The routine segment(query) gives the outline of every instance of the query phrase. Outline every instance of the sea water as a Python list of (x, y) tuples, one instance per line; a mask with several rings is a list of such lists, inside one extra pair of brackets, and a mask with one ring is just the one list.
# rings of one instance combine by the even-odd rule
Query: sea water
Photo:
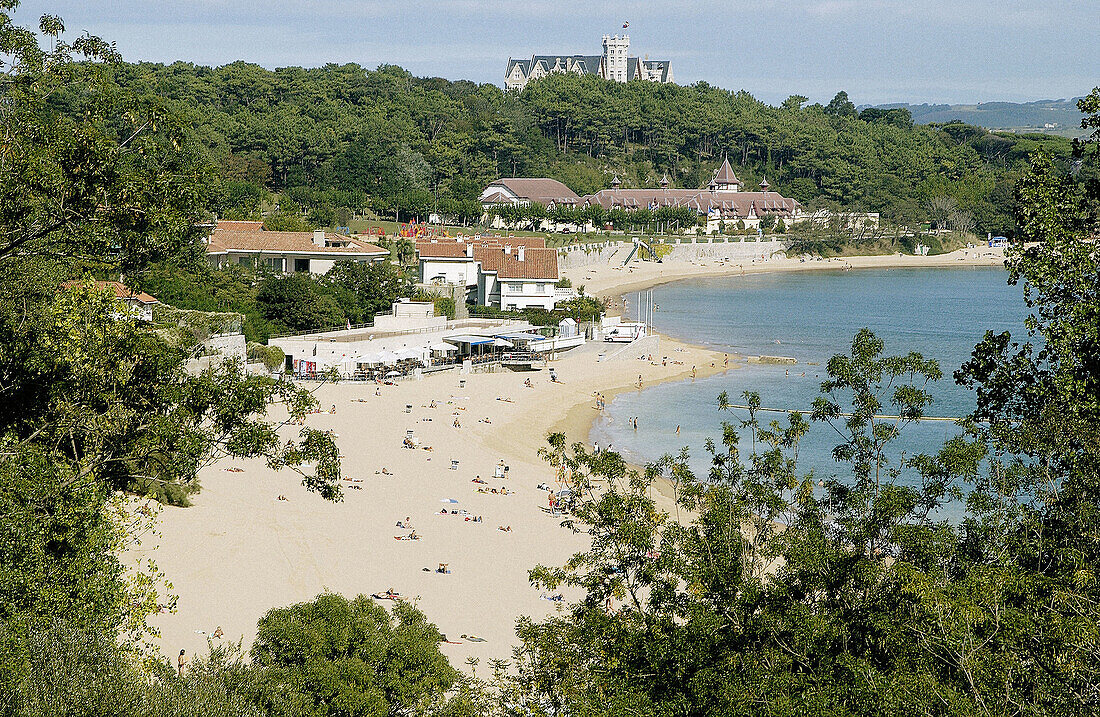
[[(779, 273), (679, 281), (653, 289), (651, 322), (660, 333), (730, 354), (788, 356), (798, 361), (791, 365), (753, 364), (705, 379), (679, 381), (617, 395), (593, 426), (592, 439), (613, 447), (634, 463), (643, 464), (688, 447), (695, 472), (704, 476), (709, 462), (703, 445), (708, 436), (719, 442), (721, 421), (737, 422), (748, 416), (744, 410), (718, 411), (717, 394), (726, 390), (732, 403), (743, 404), (743, 391), (758, 391), (763, 406), (808, 412), (826, 376), (825, 366), (831, 355), (850, 352), (852, 336), (861, 328), (869, 328), (885, 342), (885, 356), (916, 352), (938, 361), (945, 378), (929, 387), (934, 399), (925, 415), (958, 417), (974, 409), (974, 393), (956, 384), (951, 376), (967, 359), (986, 331), (1011, 331), (1016, 339), (1024, 339), (1023, 320), (1027, 313), (1019, 286), (1010, 286), (1003, 268), (897, 269)], [(824, 477), (851, 475), (830, 453), (840, 438), (830, 426), (815, 422), (799, 447), (799, 470)], [(890, 452), (893, 465), (913, 453), (932, 453), (960, 430), (953, 422), (923, 422), (906, 427)], [(627, 295), (627, 315), (636, 318), (645, 300), (644, 292)], [(763, 423), (787, 419), (784, 414), (758, 413)], [(661, 355), (671, 361), (682, 358), (662, 346)], [(911, 472), (900, 477), (903, 484), (915, 480)], [(748, 431), (741, 431), (742, 449), (747, 445)], [(629, 419), (637, 417), (639, 426), (635, 432)], [(897, 413), (887, 404), (883, 413)], [(946, 511), (958, 514), (961, 505)]]

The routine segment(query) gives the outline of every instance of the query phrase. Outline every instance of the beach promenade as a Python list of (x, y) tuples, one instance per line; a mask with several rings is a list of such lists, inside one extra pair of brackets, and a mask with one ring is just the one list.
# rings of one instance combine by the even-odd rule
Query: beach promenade
[[(458, 668), (470, 657), (479, 658), (483, 674), (489, 658), (510, 658), (516, 618), (524, 614), (539, 619), (563, 605), (528, 585), (528, 570), (538, 563), (557, 566), (584, 545), (584, 537), (559, 526), (561, 518), (547, 514), (548, 494), (539, 484), (557, 487), (554, 472), (535, 454), (551, 431), (565, 431), (570, 441), (586, 441), (595, 416), (595, 392), (610, 400), (618, 391), (636, 391), (639, 373), (645, 388), (664, 381), (689, 380), (693, 366), (699, 378), (725, 369), (723, 355), (663, 338), (653, 362), (630, 356), (607, 362), (597, 358), (612, 345), (593, 342), (552, 363), (561, 383), (553, 383), (546, 372), (505, 372), (465, 375), (449, 372), (391, 386), (347, 382), (322, 386), (315, 392), (323, 409), (337, 412), (310, 415), (308, 426), (334, 431), (343, 457), (344, 501), (333, 505), (304, 490), (293, 473), (271, 471), (261, 460), (223, 461), (200, 473), (202, 488), (190, 508), (164, 508), (159, 521), (161, 537), (151, 536), (124, 556), (130, 562), (154, 558), (179, 595), (178, 612), (153, 616), (163, 654), (206, 652), (207, 636), (221, 626), (224, 640), (252, 642), (257, 620), (271, 608), (308, 600), (326, 589), (350, 596), (394, 591), (417, 604), (449, 639), (441, 648)], [(740, 274), (742, 267), (704, 262), (635, 263), (633, 271), (609, 266), (582, 267), (571, 271), (572, 282), (612, 301), (614, 314), (622, 293), (682, 278)], [(989, 265), (1002, 263), (999, 250), (982, 249), (938, 257), (868, 257), (803, 263), (793, 258), (743, 266), (745, 273), (867, 267)], [(410, 429), (419, 448), (402, 447)], [(495, 475), (501, 462), (509, 468), (504, 479)], [(436, 572), (442, 562), (450, 572)]]

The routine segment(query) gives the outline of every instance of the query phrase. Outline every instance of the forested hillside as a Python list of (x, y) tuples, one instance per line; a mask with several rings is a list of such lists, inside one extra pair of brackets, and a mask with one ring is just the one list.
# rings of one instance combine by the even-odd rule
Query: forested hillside
[(393, 65), (370, 71), (353, 64), (312, 69), (284, 68), (273, 71), (241, 62), (215, 69), (187, 64), (122, 64), (114, 70), (117, 83), (183, 113), (191, 121), (221, 180), (213, 209), (225, 217), (258, 216), (270, 192), (280, 192), (284, 211), (299, 206), (315, 224), (332, 224), (367, 209), (403, 220), (436, 209), (473, 218), (480, 211), (474, 200), (485, 183), (500, 176), (552, 176), (581, 193), (606, 187), (617, 173), (627, 186), (654, 186), (666, 171), (674, 186), (701, 187), (726, 153), (748, 186), (766, 176), (774, 188), (809, 205), (837, 205), (854, 210), (881, 211), (890, 221), (913, 222), (929, 219), (929, 204), (935, 197), (951, 197), (972, 216), (977, 232), (1010, 233), (1013, 182), (1023, 171), (1027, 154), (1042, 147), (1066, 163), (1072, 147), (1065, 138), (997, 134), (959, 123), (915, 127), (907, 110), (868, 109), (859, 114), (843, 92), (827, 105), (805, 105), (805, 98), (792, 97), (777, 107), (702, 83), (688, 87), (642, 83), (617, 84), (590, 77), (556, 75), (531, 84), (521, 94), (508, 94), (496, 86), (416, 77)]

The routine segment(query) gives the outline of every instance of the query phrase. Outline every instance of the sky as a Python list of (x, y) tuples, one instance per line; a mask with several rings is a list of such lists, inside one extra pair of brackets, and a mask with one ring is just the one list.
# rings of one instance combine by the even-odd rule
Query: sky
[(704, 82), (731, 90), (746, 90), (765, 102), (776, 103), (794, 93), (825, 103), (841, 89), (857, 104), (904, 102), (964, 103), (1068, 98), (1085, 94), (1100, 82), (1100, 0), (666, 0), (603, 2), (590, 0), (24, 0), (16, 14), (18, 24), (34, 24), (44, 11), (61, 16), (70, 34), (86, 31), (115, 42), (126, 60), (220, 65), (243, 59), (267, 67), (320, 66), (328, 63), (397, 64), (417, 75), (502, 84), (507, 58), (542, 54), (600, 54), (602, 34), (630, 33), (631, 55), (670, 60), (677, 83)]

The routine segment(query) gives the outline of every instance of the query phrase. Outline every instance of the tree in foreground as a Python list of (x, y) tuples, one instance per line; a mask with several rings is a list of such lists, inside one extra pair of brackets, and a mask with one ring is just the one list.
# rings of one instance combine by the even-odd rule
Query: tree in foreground
[[(1100, 434), (1100, 261), (1089, 235), (1096, 227), (1086, 191), (1040, 155), (1017, 188), (1019, 242), (1007, 254), (1011, 281), (1021, 283), (1032, 314), (1026, 321), (1027, 341), (1015, 342), (1009, 333), (986, 335), (955, 379), (977, 390), (977, 405), (960, 435), (928, 455), (900, 456), (891, 444), (905, 425), (920, 418), (928, 403), (927, 382), (939, 379), (939, 366), (918, 354), (884, 356), (882, 342), (865, 330), (855, 336), (850, 354), (833, 357), (810, 419), (830, 423), (839, 439), (833, 454), (847, 474), (827, 480), (797, 472), (797, 449), (808, 423), (798, 412), (764, 426), (759, 420), (760, 397), (746, 394), (747, 419), (722, 425), (721, 441), (707, 443), (711, 469), (702, 477), (689, 471), (686, 454), (665, 457), (638, 475), (614, 453), (592, 454), (555, 433), (542, 455), (570, 478), (582, 498), (569, 525), (590, 535), (592, 546), (559, 568), (538, 567), (530, 578), (544, 588), (572, 587), (582, 596), (555, 618), (520, 622), (514, 674), (503, 690), (506, 709), (525, 714), (869, 714), (1084, 714), (1100, 710)], [(664, 514), (650, 496), (657, 478), (665, 479), (675, 492), (675, 511)], [(966, 499), (962, 522), (939, 517), (944, 503)]]
[[(302, 417), (315, 403), (310, 394), (290, 385), (246, 374), (241, 366), (229, 363), (194, 375), (184, 368), (189, 349), (133, 318), (110, 294), (87, 282), (63, 289), (66, 280), (132, 274), (153, 262), (195, 251), (198, 225), (207, 218), (205, 180), (209, 173), (184, 125), (151, 98), (120, 91), (96, 72), (118, 61), (113, 47), (91, 36), (64, 42), (62, 20), (44, 15), (38, 29), (51, 49), (40, 47), (36, 32), (12, 22), (15, 0), (0, 0), (0, 136), (0, 360), (0, 639), (0, 707), (18, 712), (51, 703), (33, 697), (44, 642), (57, 641), (57, 655), (84, 644), (120, 650), (117, 662), (135, 670), (129, 678), (141, 680), (138, 648), (151, 632), (145, 618), (166, 597), (157, 594), (155, 565), (136, 574), (126, 571), (119, 558), (142, 514), (129, 509), (127, 496), (181, 496), (194, 489), (198, 469), (221, 456), (265, 456), (270, 466), (300, 471), (305, 487), (328, 499), (339, 499), (339, 459), (332, 438), (307, 428), (292, 435), (265, 417), (275, 403), (289, 420)], [(56, 692), (52, 701), (78, 713), (87, 707), (78, 696)]]
[(447, 705), (448, 693), (459, 680), (459, 674), (439, 651), (440, 634), (418, 609), (404, 602), (395, 602), (391, 613), (363, 595), (351, 600), (328, 592), (307, 603), (271, 610), (259, 621), (257, 638), (252, 648), (253, 700), (271, 715), (281, 713), (342, 716), (370, 716), (439, 714)]

